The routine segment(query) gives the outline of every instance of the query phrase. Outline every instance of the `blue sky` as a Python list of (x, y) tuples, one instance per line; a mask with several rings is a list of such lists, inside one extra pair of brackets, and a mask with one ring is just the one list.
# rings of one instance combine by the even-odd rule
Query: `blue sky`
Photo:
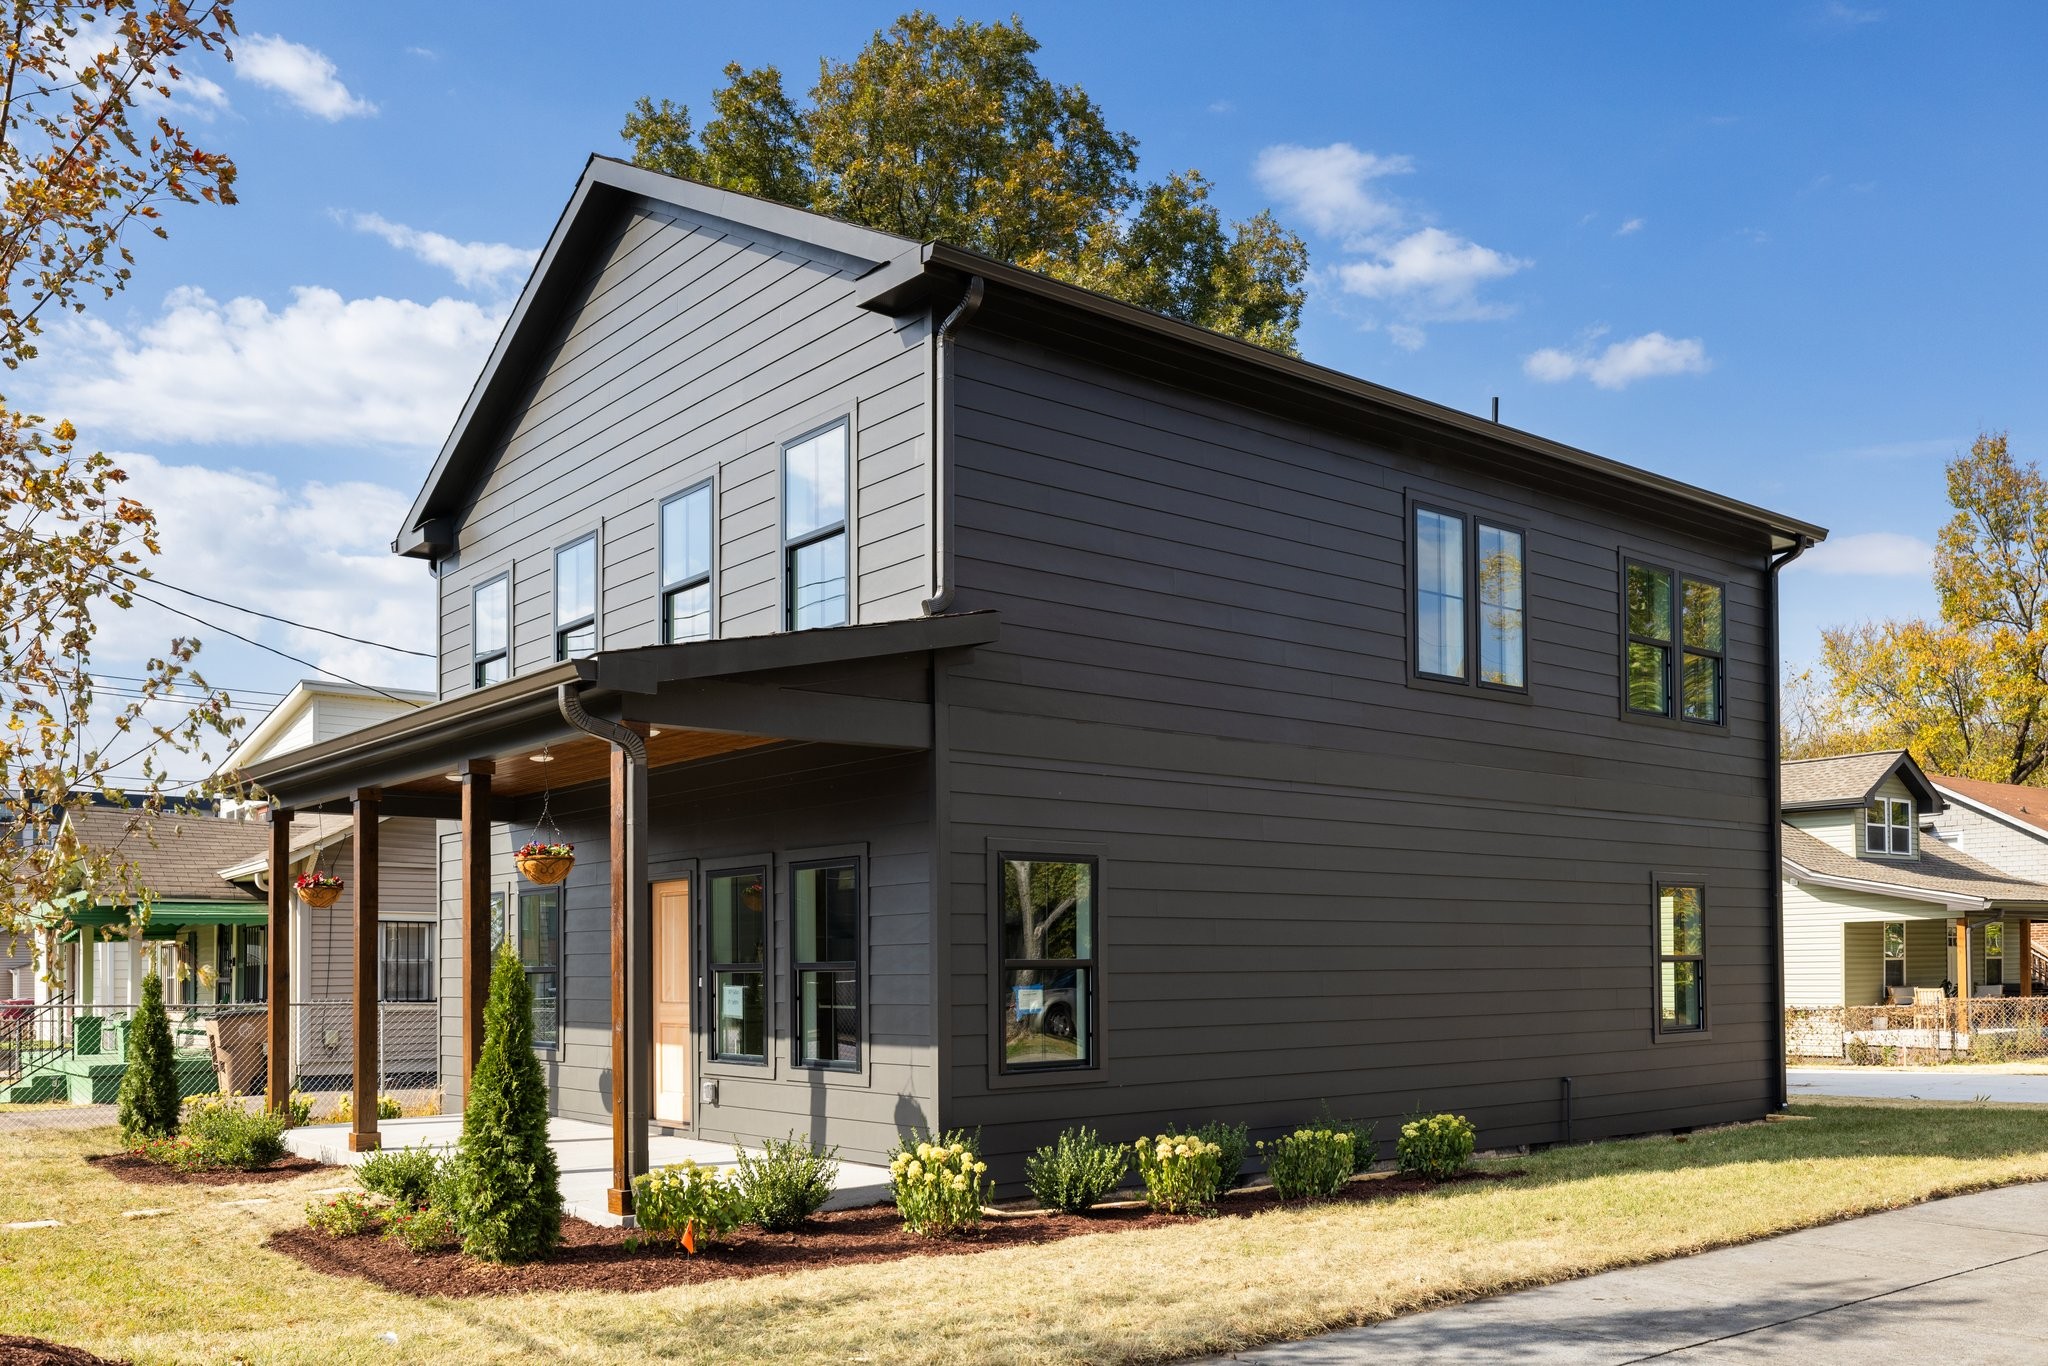
[[(1924, 6), (1803, 0), (1778, 6), (1018, 4), (1051, 78), (1081, 83), (1139, 144), (1145, 174), (1199, 166), (1233, 215), (1269, 206), (1310, 238), (1316, 274), (1300, 340), (1308, 358), (1473, 412), (1498, 394), (1506, 422), (1829, 525), (1836, 540), (1787, 575), (1786, 655), (1811, 659), (1824, 623), (1933, 610), (1924, 556), (1945, 511), (1941, 463), (1983, 428), (2009, 428), (2023, 457), (2040, 453), (2044, 183), (2038, 172), (2048, 94), (2036, 77), (2048, 12), (2022, 5)], [(424, 573), (383, 549), (589, 152), (622, 153), (621, 116), (643, 92), (703, 106), (724, 61), (779, 64), (804, 89), (821, 53), (849, 54), (897, 8), (853, 4), (637, 7), (565, 33), (558, 5), (377, 6), (246, 2), (236, 64), (191, 64), (210, 83), (180, 98), (195, 137), (241, 164), (240, 206), (174, 212), (169, 242), (144, 245), (133, 289), (64, 334), (15, 382), (19, 399), (77, 419), (88, 441), (134, 456), (137, 489), (166, 515), (165, 579), (351, 632), (430, 648)], [(426, 684), (424, 665), (201, 607), (231, 627), (367, 682)], [(257, 698), (307, 671), (190, 624), (216, 680)], [(107, 628), (109, 671), (172, 628), (147, 609)]]

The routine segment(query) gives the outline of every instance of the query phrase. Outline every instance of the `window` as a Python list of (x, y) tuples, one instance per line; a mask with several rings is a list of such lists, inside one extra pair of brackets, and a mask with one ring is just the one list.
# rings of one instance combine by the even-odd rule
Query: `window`
[(1675, 713), (1685, 721), (1717, 725), (1725, 721), (1725, 611), (1723, 586), (1709, 581), (1674, 575), (1669, 569), (1628, 561), (1624, 568), (1627, 627), (1626, 668), (1627, 707), (1633, 713), (1669, 717)]
[(380, 943), (379, 967), (380, 999), (389, 1002), (429, 1002), (435, 999), (432, 956), (432, 923), (386, 922), (379, 925)]
[(479, 688), (505, 681), (509, 676), (509, 576), (501, 575), (477, 587), (473, 595), (472, 630), (473, 686)]
[(783, 453), (783, 510), (788, 629), (840, 626), (848, 623), (847, 598), (848, 561), (846, 516), (848, 471), (847, 425), (843, 421), (786, 446)]
[[(1414, 567), (1414, 671), (1423, 678), (1518, 690), (1526, 687), (1526, 626), (1524, 534), (1481, 518), (1418, 505), (1414, 512), (1411, 561)], [(1477, 674), (1467, 666), (1476, 646)]]
[(708, 481), (667, 500), (661, 506), (661, 639), (666, 643), (683, 643), (712, 637), (712, 486)]
[(557, 550), (555, 557), (555, 630), (555, 658), (559, 661), (593, 653), (596, 645), (597, 540), (593, 533)]
[(1915, 824), (1914, 805), (1910, 799), (1873, 798), (1867, 805), (1865, 823), (1865, 847), (1867, 853), (1878, 854), (1911, 855), (1912, 839)]
[(1907, 985), (1905, 954), (1906, 950), (1906, 927), (1904, 922), (1884, 922), (1882, 929), (1884, 985), (1888, 988), (1901, 988)]
[(508, 925), (506, 896), (495, 892), (491, 899), (492, 950), (507, 942), (507, 934), (526, 973), (533, 1000), (532, 1013), (533, 1042), (536, 1047), (553, 1049), (559, 1045), (559, 1025), (562, 889), (558, 886), (520, 889), (515, 901), (516, 913)]
[(1987, 986), (2004, 986), (2003, 956), (2003, 922), (1992, 921), (1985, 925), (1983, 934), (1985, 967), (1983, 983)]
[(716, 873), (708, 879), (708, 913), (710, 921), (711, 1016), (711, 1055), (714, 1060), (753, 1063), (766, 1063), (765, 1031), (766, 1011), (764, 971), (766, 959), (765, 876), (761, 868)]
[(998, 858), (1001, 952), (999, 984), (1003, 1022), (1003, 1066), (1012, 1071), (1092, 1066), (1095, 1062), (1096, 918), (1094, 860), (1005, 855)]
[(1703, 890), (1697, 886), (1659, 885), (1657, 898), (1658, 970), (1658, 1034), (1698, 1032), (1705, 1028), (1704, 997), (1704, 925)]
[(233, 925), (219, 927), (216, 942), (216, 973), (215, 1000), (222, 1003), (260, 1003), (267, 1000), (267, 982), (265, 948), (266, 930), (263, 926)]
[(794, 867), (791, 877), (795, 1010), (795, 1062), (799, 1065), (855, 1070), (860, 1064), (859, 942), (861, 889), (857, 861)]

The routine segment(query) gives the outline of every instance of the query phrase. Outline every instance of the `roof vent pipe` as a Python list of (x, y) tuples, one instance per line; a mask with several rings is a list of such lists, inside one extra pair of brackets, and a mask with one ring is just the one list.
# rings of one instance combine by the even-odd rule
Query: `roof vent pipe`
[(929, 429), (932, 433), (929, 490), (933, 595), (920, 605), (925, 615), (939, 615), (951, 605), (954, 594), (952, 566), (952, 460), (950, 375), (947, 360), (952, 335), (976, 314), (985, 296), (985, 280), (972, 276), (962, 298), (934, 332)]

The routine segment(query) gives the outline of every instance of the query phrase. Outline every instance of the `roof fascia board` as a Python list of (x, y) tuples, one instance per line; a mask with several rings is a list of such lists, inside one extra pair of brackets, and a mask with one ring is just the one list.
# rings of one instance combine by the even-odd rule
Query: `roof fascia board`
[(994, 642), (1000, 631), (1000, 615), (992, 610), (865, 625), (760, 635), (600, 653), (576, 662), (584, 681), (598, 688), (622, 693), (651, 694), (664, 684), (934, 650), (970, 647)]
[(2039, 841), (2048, 842), (2048, 830), (1936, 782), (1936, 787), (1947, 802), (1961, 805)]
[(1784, 869), (1793, 880), (1837, 889), (1876, 893), (1900, 899), (1933, 904), (1955, 911), (1986, 910), (1993, 903), (1991, 898), (1954, 895), (1878, 881), (1820, 873), (1804, 867), (1788, 856), (1783, 861)]

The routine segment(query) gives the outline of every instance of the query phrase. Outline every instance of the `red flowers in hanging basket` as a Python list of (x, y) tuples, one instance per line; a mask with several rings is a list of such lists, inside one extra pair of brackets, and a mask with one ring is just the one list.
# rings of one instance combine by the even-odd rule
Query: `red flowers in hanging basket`
[(310, 907), (322, 909), (332, 906), (338, 899), (343, 888), (342, 879), (332, 874), (316, 871), (298, 875), (294, 884), (302, 900)]
[(573, 867), (575, 860), (573, 843), (533, 841), (519, 847), (514, 856), (516, 865), (523, 876), (538, 885), (553, 885), (563, 881)]

